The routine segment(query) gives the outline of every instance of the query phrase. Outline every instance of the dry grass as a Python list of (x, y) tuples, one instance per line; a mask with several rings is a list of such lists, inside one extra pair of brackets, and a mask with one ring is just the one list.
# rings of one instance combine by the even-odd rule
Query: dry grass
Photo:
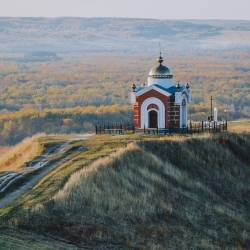
[(247, 121), (243, 121), (245, 122), (240, 121), (236, 122), (232, 122), (228, 123), (228, 129), (230, 132), (241, 133), (249, 133), (250, 131), (250, 122), (249, 120)]
[[(19, 226), (23, 226), (39, 230), (49, 231), (63, 236), (81, 245), (84, 241), (96, 245), (111, 242), (118, 249), (250, 249), (250, 243), (250, 186), (249, 182), (250, 174), (249, 162), (250, 134), (233, 134), (225, 133), (217, 135), (206, 134), (201, 136), (164, 138), (155, 137), (149, 140), (143, 135), (139, 141), (129, 144), (126, 148), (120, 149), (106, 157), (102, 157), (92, 164), (73, 174), (62, 188), (50, 201), (33, 206), (32, 210), (18, 221)], [(111, 141), (107, 136), (107, 143), (102, 148), (107, 147)], [(99, 151), (96, 146), (93, 150)]]
[(25, 163), (31, 160), (42, 152), (42, 148), (40, 142), (39, 144), (38, 139), (43, 136), (44, 136), (44, 134), (39, 134), (29, 138), (25, 139), (14, 147), (11, 148), (0, 156), (0, 171), (15, 171), (25, 166)]
[(11, 149), (11, 147), (5, 146), (0, 146), (0, 155), (2, 155), (7, 152), (7, 151)]

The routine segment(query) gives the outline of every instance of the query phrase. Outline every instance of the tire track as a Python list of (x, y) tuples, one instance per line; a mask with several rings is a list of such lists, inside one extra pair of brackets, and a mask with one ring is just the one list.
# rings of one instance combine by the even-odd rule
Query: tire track
[[(62, 164), (68, 161), (71, 157), (71, 155), (68, 156), (64, 158), (53, 162), (53, 157), (59, 154), (64, 154), (67, 150), (71, 150), (67, 146), (69, 142), (80, 140), (85, 140), (91, 135), (86, 135), (75, 139), (71, 139), (62, 144), (57, 148), (55, 149), (53, 153), (48, 153), (42, 156), (41, 157), (41, 163), (45, 159), (49, 160), (39, 168), (43, 169), (23, 185), (16, 190), (11, 192), (1, 199), (0, 200), (0, 208), (6, 205), (12, 201), (16, 198), (21, 194), (31, 188), (41, 179), (49, 173), (58, 167)], [(6, 175), (13, 177), (14, 175), (6, 171)], [(5, 188), (6, 190), (8, 184), (8, 182), (5, 186), (1, 185), (2, 189), (1, 190)], [(18, 173), (20, 177), (22, 175), (21, 174), (17, 172), (15, 175), (15, 177)], [(4, 174), (0, 177), (4, 179)], [(81, 148), (80, 150), (84, 149), (81, 147), (78, 147)], [(38, 165), (39, 167), (39, 163), (35, 163)], [(32, 167), (26, 167), (28, 168), (26, 169), (30, 168)], [(12, 181), (14, 180), (13, 178)]]

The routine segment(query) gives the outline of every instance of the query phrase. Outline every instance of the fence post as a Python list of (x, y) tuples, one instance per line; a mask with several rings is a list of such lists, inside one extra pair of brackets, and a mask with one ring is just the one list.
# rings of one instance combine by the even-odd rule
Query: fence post
[(214, 130), (216, 133), (216, 128), (215, 121), (214, 122)]
[(204, 125), (202, 120), (202, 122), (202, 133), (203, 131)]
[(97, 123), (96, 125), (96, 135), (97, 133)]
[(144, 135), (145, 133), (145, 123), (144, 125)]
[(158, 133), (158, 126), (156, 127), (157, 129), (157, 135)]

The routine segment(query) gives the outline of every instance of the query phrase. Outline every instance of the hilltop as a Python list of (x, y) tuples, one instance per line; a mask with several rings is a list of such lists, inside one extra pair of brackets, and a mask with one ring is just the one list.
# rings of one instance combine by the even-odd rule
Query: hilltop
[[(95, 249), (107, 248), (116, 249), (188, 249), (192, 248), (207, 249), (250, 249), (249, 200), (250, 187), (248, 181), (250, 176), (249, 157), (250, 138), (249, 133), (224, 132), (216, 134), (207, 134), (191, 136), (133, 135), (114, 136), (104, 135), (93, 136), (86, 140), (71, 141), (67, 150), (56, 156), (57, 160), (68, 159), (60, 164), (33, 186), (0, 210), (2, 227), (12, 225), (20, 230), (5, 229), (0, 237), (0, 242), (8, 248), (4, 239), (8, 239), (17, 250), (19, 244), (16, 239), (22, 235), (23, 239), (28, 238), (26, 229), (31, 231), (30, 238), (34, 238), (38, 234), (34, 244), (40, 244), (44, 239), (60, 245), (59, 239), (68, 245), (61, 245), (62, 249), (73, 249), (75, 244), (79, 250), (88, 248)], [(72, 139), (68, 136), (42, 136), (36, 139), (42, 148), (55, 149)], [(237, 127), (243, 131), (249, 130), (249, 121)], [(22, 242), (26, 249), (30, 249), (28, 242)], [(232, 124), (231, 129), (235, 130), (238, 125)], [(74, 151), (81, 146), (82, 151)], [(9, 234), (13, 236), (10, 241)]]

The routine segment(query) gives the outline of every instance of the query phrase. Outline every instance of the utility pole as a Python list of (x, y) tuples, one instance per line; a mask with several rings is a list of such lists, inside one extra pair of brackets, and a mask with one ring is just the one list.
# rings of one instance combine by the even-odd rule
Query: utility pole
[(227, 110), (224, 110), (225, 115), (225, 119), (227, 122)]
[(212, 95), (210, 99), (211, 103), (211, 112), (210, 121), (213, 121), (212, 110), (212, 102), (214, 99), (213, 100)]

